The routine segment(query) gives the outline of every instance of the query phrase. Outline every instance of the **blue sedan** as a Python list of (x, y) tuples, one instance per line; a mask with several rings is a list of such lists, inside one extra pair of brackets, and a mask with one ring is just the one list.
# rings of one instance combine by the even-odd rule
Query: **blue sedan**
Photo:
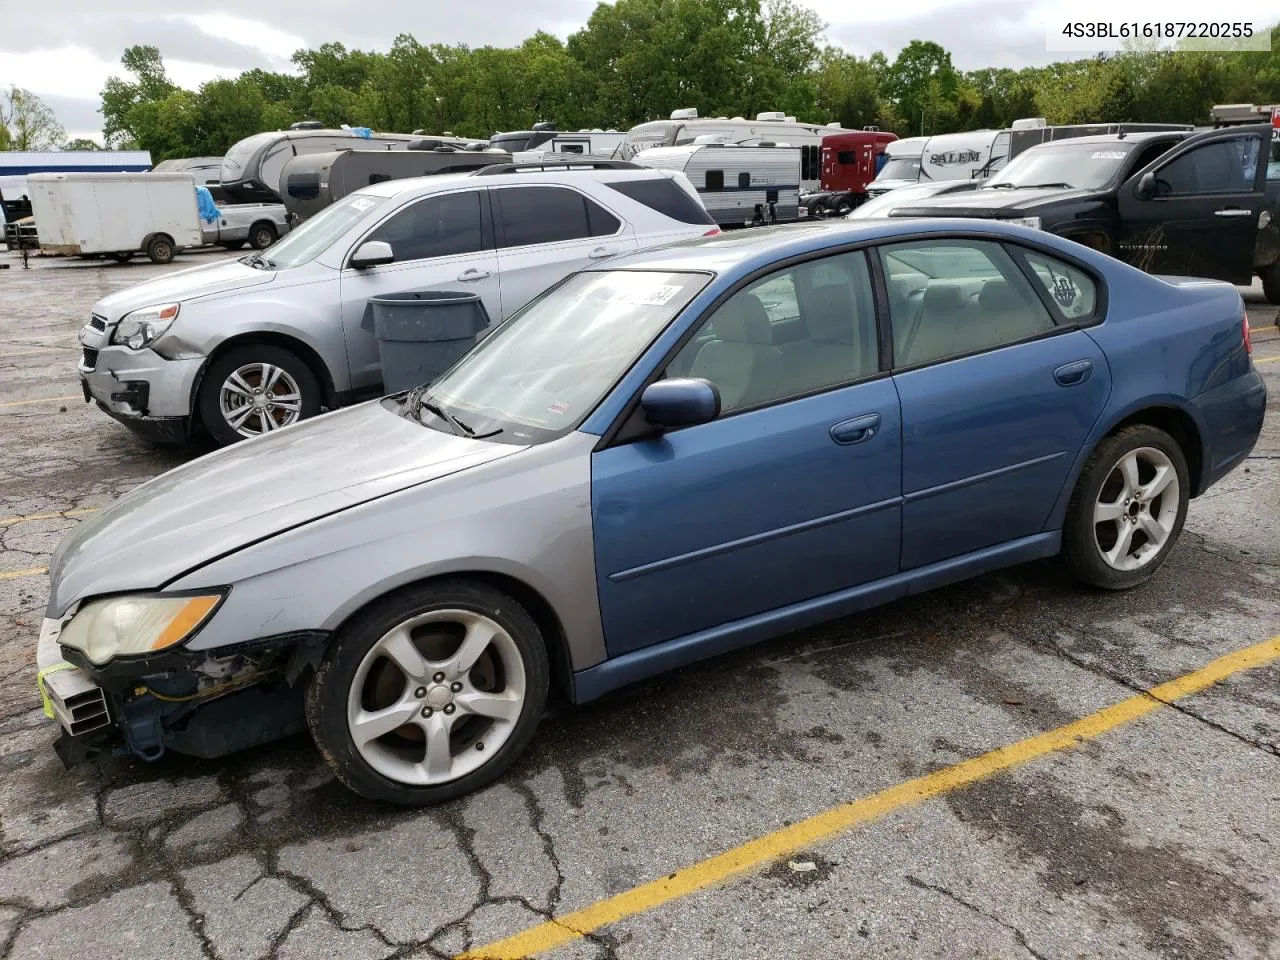
[(850, 221), (739, 232), (630, 256), (572, 276), (527, 306), (433, 383), (220, 450), (143, 485), (74, 531), (51, 562), (52, 591), (38, 651), (43, 687), (63, 731), (56, 749), (70, 763), (119, 744), (149, 760), (170, 751), (211, 757), (307, 728), (341, 780), (365, 796), (412, 806), (457, 797), (498, 777), (531, 741), (553, 680), (579, 703), (650, 675), (787, 631), (1010, 565), (1057, 555), (1075, 580), (1103, 590), (1134, 587), (1154, 574), (1175, 546), (1190, 502), (1242, 461), (1258, 438), (1266, 400), (1238, 291), (1218, 282), (1153, 277), (1069, 241), (1009, 224), (951, 221)]

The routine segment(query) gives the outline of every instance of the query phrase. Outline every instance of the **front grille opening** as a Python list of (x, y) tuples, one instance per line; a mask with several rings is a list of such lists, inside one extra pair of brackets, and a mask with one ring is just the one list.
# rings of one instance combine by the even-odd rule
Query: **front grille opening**
[(82, 365), (87, 369), (95, 369), (98, 358), (99, 351), (95, 349), (83, 348), (82, 355)]

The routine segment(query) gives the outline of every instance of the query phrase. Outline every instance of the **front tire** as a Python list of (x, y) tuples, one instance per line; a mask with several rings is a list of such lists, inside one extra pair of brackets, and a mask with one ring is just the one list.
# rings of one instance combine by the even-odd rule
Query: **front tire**
[(481, 788), (501, 775), (525, 751), (543, 714), (549, 683), (549, 665), (543, 637), (527, 611), (506, 593), (465, 580), (448, 580), (414, 586), (376, 602), (342, 628), (306, 692), (306, 711), (309, 727), (324, 758), (340, 781), (365, 798), (412, 807), (448, 801)]
[(219, 445), (226, 445), (286, 427), (320, 413), (321, 391), (315, 375), (302, 359), (288, 350), (271, 344), (251, 344), (230, 350), (211, 364), (200, 385), (197, 403), (200, 420)]
[(1183, 527), (1189, 501), (1190, 479), (1185, 456), (1175, 440), (1165, 432), (1143, 423), (1124, 428), (1103, 439), (1086, 462), (1069, 502), (1063, 534), (1063, 558), (1072, 574), (1082, 582), (1106, 590), (1128, 589), (1147, 581), (1166, 560)]

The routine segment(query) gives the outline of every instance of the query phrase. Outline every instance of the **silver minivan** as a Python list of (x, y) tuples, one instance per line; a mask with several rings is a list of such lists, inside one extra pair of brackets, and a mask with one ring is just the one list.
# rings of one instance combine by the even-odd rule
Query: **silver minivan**
[(390, 181), (366, 187), (328, 207), (260, 254), (174, 273), (115, 293), (99, 301), (79, 336), (83, 350), (79, 370), (85, 398), (148, 440), (173, 443), (186, 442), (200, 425), (222, 445), (275, 430), (320, 412), (379, 394), (383, 390), (378, 347), (366, 321), (369, 297), (405, 291), (465, 290), (479, 295), (492, 325), (500, 322), (564, 276), (608, 257), (718, 231), (688, 180), (680, 174), (641, 168), (618, 160), (579, 164), (495, 165), (479, 172)]

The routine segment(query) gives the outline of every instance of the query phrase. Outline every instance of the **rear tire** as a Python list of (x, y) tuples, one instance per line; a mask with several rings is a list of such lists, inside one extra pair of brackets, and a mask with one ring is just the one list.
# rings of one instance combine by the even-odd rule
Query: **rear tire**
[(1069, 570), (1078, 581), (1106, 590), (1125, 590), (1145, 582), (1162, 566), (1180, 534), (1186, 517), (1191, 483), (1185, 456), (1175, 440), (1163, 431), (1145, 424), (1136, 424), (1120, 430), (1102, 440), (1086, 462), (1069, 502), (1063, 532), (1062, 556)]
[(216, 441), (223, 446), (264, 433), (270, 433), (318, 414), (321, 406), (321, 389), (313, 372), (301, 358), (287, 349), (269, 344), (248, 344), (231, 350), (214, 361), (207, 370), (198, 391), (197, 408), (201, 422)]
[[(451, 800), (483, 787), (505, 772), (527, 747), (544, 712), (549, 683), (549, 664), (543, 637), (527, 611), (509, 595), (488, 586), (464, 580), (446, 580), (413, 586), (377, 601), (341, 628), (320, 668), (308, 684), (305, 700), (307, 721), (318, 748), (338, 780), (365, 798), (413, 808)], [(352, 731), (363, 727), (369, 733), (358, 742)]]
[(1263, 268), (1259, 272), (1265, 297), (1270, 304), (1280, 305), (1280, 260)]
[(146, 253), (151, 262), (160, 265), (171, 263), (176, 255), (174, 241), (167, 235), (161, 234), (152, 238), (147, 244)]
[(249, 241), (254, 250), (262, 250), (271, 246), (278, 238), (277, 230), (273, 224), (266, 222), (261, 222), (253, 225), (250, 231)]

